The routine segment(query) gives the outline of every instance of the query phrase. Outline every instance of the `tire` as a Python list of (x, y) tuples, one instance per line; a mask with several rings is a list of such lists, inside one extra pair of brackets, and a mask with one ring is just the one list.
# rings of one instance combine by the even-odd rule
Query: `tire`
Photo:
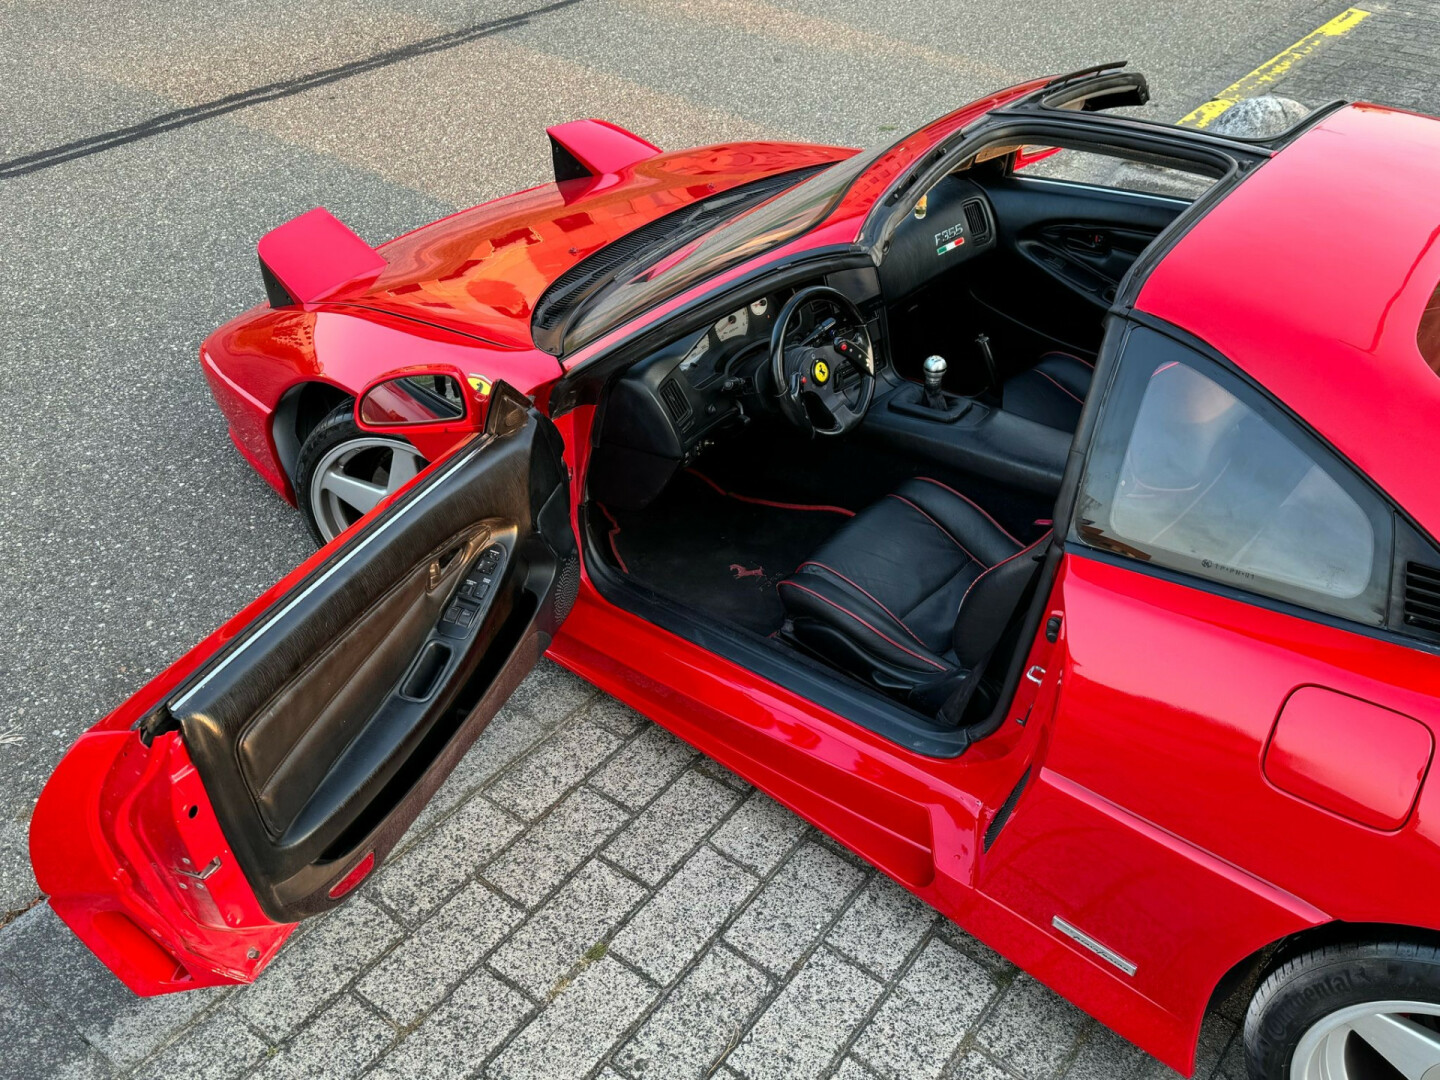
[(297, 503), (316, 543), (323, 545), (352, 525), (382, 497), (397, 489), (428, 464), (409, 442), (395, 436), (382, 436), (360, 430), (353, 420), (354, 402), (347, 400), (325, 416), (307, 436), (297, 458), (295, 483)]
[[(1244, 1031), (1246, 1057), (1251, 1080), (1389, 1080), (1414, 1074), (1429, 1080), (1440, 1080), (1440, 948), (1416, 942), (1375, 941), (1332, 945), (1287, 958), (1264, 979), (1249, 1005)], [(1396, 1061), (1409, 1054), (1409, 1072), (1396, 1067)]]

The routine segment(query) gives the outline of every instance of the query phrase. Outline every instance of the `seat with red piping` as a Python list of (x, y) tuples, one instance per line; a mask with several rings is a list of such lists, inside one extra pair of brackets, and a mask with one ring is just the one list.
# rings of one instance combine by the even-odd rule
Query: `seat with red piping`
[(1032, 420), (1048, 427), (1073, 432), (1077, 426), (1081, 409), (1093, 378), (1093, 364), (1067, 353), (1051, 352), (1042, 356), (1034, 366), (1013, 376), (1004, 382), (1002, 389), (1002, 407), (1006, 412)]
[(902, 697), (925, 687), (943, 687), (986, 660), (1009, 622), (1035, 570), (1039, 544), (1023, 545), (969, 498), (937, 480), (916, 477), (854, 517), (776, 587), (789, 615), (789, 632), (802, 645), (838, 667)]

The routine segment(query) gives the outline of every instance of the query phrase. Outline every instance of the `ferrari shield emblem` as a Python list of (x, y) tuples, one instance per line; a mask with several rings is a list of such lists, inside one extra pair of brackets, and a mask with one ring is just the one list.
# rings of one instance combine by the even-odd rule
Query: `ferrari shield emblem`
[(822, 360), (816, 362), (813, 369), (813, 376), (816, 383), (821, 384), (827, 382), (830, 375), (828, 364)]

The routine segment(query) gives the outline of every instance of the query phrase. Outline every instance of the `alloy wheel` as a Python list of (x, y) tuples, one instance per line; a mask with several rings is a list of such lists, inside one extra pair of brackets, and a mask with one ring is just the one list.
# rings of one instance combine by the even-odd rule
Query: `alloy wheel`
[(1440, 1005), (1412, 1001), (1394, 1000), (1364, 1003), (1335, 1011), (1315, 1024), (1299, 1039), (1289, 1072), (1292, 1080), (1440, 1080)]
[(309, 488), (311, 512), (326, 542), (337, 536), (380, 502), (415, 476), (428, 462), (409, 444), (394, 438), (367, 437), (342, 442), (327, 452), (317, 465)]

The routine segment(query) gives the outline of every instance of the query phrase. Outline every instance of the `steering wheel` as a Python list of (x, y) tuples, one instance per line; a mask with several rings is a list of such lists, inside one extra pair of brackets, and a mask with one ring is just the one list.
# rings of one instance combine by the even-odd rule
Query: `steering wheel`
[[(851, 299), (832, 287), (817, 285), (799, 290), (781, 309), (773, 329), (770, 347), (772, 374), (781, 412), (795, 426), (816, 435), (836, 436), (847, 434), (861, 423), (873, 399), (876, 381), (873, 348), (863, 317)], [(858, 379), (842, 377), (847, 370), (858, 375)]]

